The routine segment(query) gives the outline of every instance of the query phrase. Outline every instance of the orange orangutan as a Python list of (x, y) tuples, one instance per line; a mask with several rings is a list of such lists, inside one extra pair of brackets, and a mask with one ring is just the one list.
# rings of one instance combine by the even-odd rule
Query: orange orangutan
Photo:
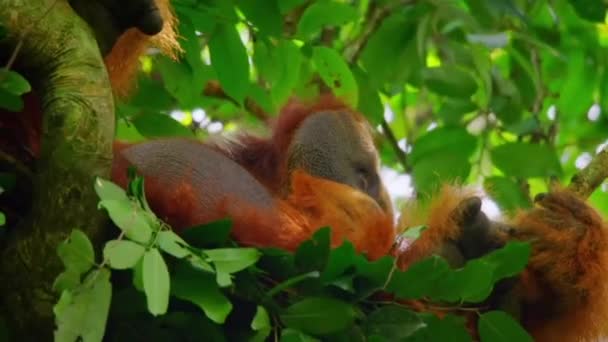
[[(541, 198), (533, 209), (521, 213), (507, 223), (492, 222), (481, 212), (481, 200), (469, 191), (447, 186), (434, 200), (425, 212), (404, 210), (399, 227), (404, 228), (423, 223), (429, 226), (416, 241), (392, 248), (396, 235), (391, 206), (378, 174), (378, 157), (369, 129), (362, 116), (328, 96), (309, 106), (294, 101), (283, 110), (269, 139), (244, 135), (236, 141), (212, 145), (192, 140), (176, 139), (155, 140), (134, 145), (116, 144), (113, 178), (119, 184), (126, 186), (126, 168), (133, 165), (146, 179), (146, 195), (154, 210), (177, 230), (229, 216), (234, 220), (233, 237), (244, 245), (275, 246), (293, 250), (317, 229), (326, 225), (332, 226), (332, 245), (338, 245), (344, 238), (352, 241), (358, 250), (373, 258), (396, 252), (400, 268), (406, 268), (414, 261), (437, 252), (456, 265), (500, 247), (510, 239), (531, 241), (533, 248), (530, 264), (510, 289), (508, 296), (516, 302), (520, 321), (538, 341), (595, 341), (605, 336), (608, 323), (606, 290), (608, 269), (606, 226), (599, 214), (581, 199), (565, 190), (555, 190)], [(125, 94), (140, 56), (151, 39), (130, 28), (117, 40), (106, 60), (116, 94)], [(166, 27), (156, 40), (169, 48), (177, 46), (173, 29), (175, 21), (165, 0), (157, 0)], [(35, 151), (38, 135), (32, 120), (26, 119), (19, 132), (32, 132), (22, 143)], [(40, 106), (27, 107), (35, 112)]]
[(393, 214), (389, 198), (380, 180), (378, 172), (379, 161), (369, 126), (362, 117), (330, 96), (312, 106), (307, 106), (294, 102), (285, 108), (270, 139), (242, 136), (238, 141), (217, 145), (207, 145), (194, 140), (178, 139), (155, 140), (130, 146), (117, 145), (113, 171), (113, 180), (124, 187), (127, 183), (126, 170), (131, 165), (146, 178), (146, 196), (153, 209), (177, 230), (230, 216), (234, 221), (233, 238), (247, 245), (280, 247), (293, 250), (322, 226), (333, 226), (332, 245), (340, 245), (345, 238), (353, 242), (357, 249), (374, 259), (387, 254), (394, 242)]

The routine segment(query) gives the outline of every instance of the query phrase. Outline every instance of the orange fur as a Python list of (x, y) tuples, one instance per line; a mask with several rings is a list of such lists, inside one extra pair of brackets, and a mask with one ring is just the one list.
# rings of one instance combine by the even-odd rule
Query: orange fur
[(177, 19), (171, 9), (169, 0), (155, 0), (164, 22), (162, 31), (158, 34), (154, 36), (148, 36), (142, 33), (136, 28), (131, 28), (120, 37), (113, 47), (109, 54), (105, 58), (105, 62), (114, 94), (119, 97), (124, 97), (129, 94), (132, 88), (134, 80), (139, 69), (139, 58), (144, 55), (149, 47), (156, 47), (163, 53), (171, 58), (175, 59), (181, 51), (177, 38)]
[[(275, 193), (269, 192), (252, 178), (242, 179), (247, 175), (244, 169), (239, 173), (234, 173), (235, 162), (218, 154), (200, 142), (192, 141), (188, 144), (174, 145), (169, 141), (159, 141), (153, 150), (163, 145), (187, 150), (188, 154), (199, 154), (215, 163), (207, 172), (198, 167), (197, 160), (180, 159), (180, 162), (168, 161), (163, 168), (170, 168), (171, 177), (166, 173), (156, 173), (151, 168), (163, 167), (156, 164), (149, 166), (140, 163), (146, 184), (146, 196), (153, 210), (178, 232), (189, 227), (229, 217), (233, 220), (232, 237), (241, 244), (262, 247), (278, 247), (293, 251), (304, 241), (310, 238), (317, 229), (327, 226), (332, 227), (332, 246), (338, 246), (345, 240), (351, 241), (359, 252), (367, 254), (370, 258), (375, 259), (387, 254), (394, 241), (393, 219), (391, 212), (381, 208), (375, 200), (364, 193), (342, 184), (314, 177), (300, 170), (295, 170), (290, 178), (292, 192), (284, 198)], [(116, 142), (114, 146), (116, 156), (113, 164), (112, 179), (123, 188), (127, 185), (126, 169), (131, 165), (123, 153), (130, 146)], [(270, 202), (258, 203), (259, 195), (273, 197)], [(229, 170), (219, 177), (211, 168)], [(228, 187), (217, 182), (232, 182), (236, 187)], [(159, 159), (158, 155), (146, 154), (147, 158)]]
[(332, 247), (337, 247), (345, 240), (352, 242), (357, 250), (364, 253), (371, 259), (376, 259), (387, 254), (394, 242), (395, 235), (392, 215), (381, 208), (376, 201), (367, 195), (348, 186), (327, 180), (313, 177), (302, 171), (296, 170), (292, 177), (292, 193), (287, 199), (288, 203), (302, 212), (308, 217), (311, 227), (316, 229), (326, 226), (332, 227)]
[[(608, 334), (608, 227), (596, 211), (575, 195), (565, 190), (555, 190), (542, 199), (537, 207), (518, 214), (510, 223), (515, 228), (508, 238), (532, 242), (532, 253), (528, 266), (520, 276), (513, 293), (522, 305), (522, 323), (537, 341), (597, 341)], [(471, 195), (472, 191), (446, 186), (428, 207), (422, 208), (412, 205), (405, 209), (399, 224), (400, 230), (426, 223), (427, 228), (417, 240), (397, 251), (400, 269), (406, 268), (414, 261), (434, 253), (443, 242), (457, 237), (458, 232), (452, 212), (462, 200)]]
[(518, 215), (514, 220), (514, 224), (517, 228), (514, 238), (532, 242), (533, 252), (524, 279), (519, 284), (517, 290), (524, 303), (524, 324), (529, 327), (536, 339), (542, 341), (596, 341), (601, 337), (606, 337), (608, 332), (608, 237), (607, 226), (597, 212), (574, 194), (564, 190), (555, 190), (542, 199), (537, 207)]
[[(337, 247), (345, 240), (352, 242), (358, 252), (364, 253), (371, 259), (376, 259), (387, 254), (393, 242), (394, 234), (391, 216), (382, 211), (375, 201), (365, 194), (344, 185), (330, 181), (313, 177), (302, 171), (295, 171), (292, 180), (295, 191), (285, 200), (277, 200), (278, 216), (270, 211), (262, 212), (257, 208), (248, 208), (241, 205), (235, 210), (225, 210), (234, 219), (233, 237), (242, 244), (263, 247), (280, 247), (294, 252), (301, 243), (308, 239), (319, 229), (327, 226), (331, 226), (331, 247)], [(232, 201), (235, 196), (230, 196), (227, 201)]]
[(414, 262), (420, 259), (432, 255), (446, 240), (457, 239), (459, 232), (456, 222), (458, 218), (458, 213), (454, 212), (460, 202), (466, 198), (475, 195), (474, 190), (448, 185), (444, 185), (438, 195), (434, 197), (430, 203), (425, 206), (415, 202), (409, 204), (403, 209), (398, 226), (398, 231), (403, 232), (408, 229), (417, 226), (424, 225), (428, 228), (423, 232), (419, 238), (412, 243), (408, 241), (402, 242), (402, 247), (397, 251), (398, 255), (398, 265), (401, 269), (405, 269)]

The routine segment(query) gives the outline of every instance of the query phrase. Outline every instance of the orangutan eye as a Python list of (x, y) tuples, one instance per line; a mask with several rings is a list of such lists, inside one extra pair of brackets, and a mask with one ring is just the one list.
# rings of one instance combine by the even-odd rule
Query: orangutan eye
[(362, 191), (367, 193), (370, 181), (370, 174), (367, 169), (360, 167), (356, 169), (357, 183), (357, 187)]

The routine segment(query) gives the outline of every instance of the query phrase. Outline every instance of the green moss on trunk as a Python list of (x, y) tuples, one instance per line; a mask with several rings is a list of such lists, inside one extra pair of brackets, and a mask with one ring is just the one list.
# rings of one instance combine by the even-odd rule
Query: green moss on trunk
[(56, 252), (57, 245), (76, 227), (85, 231), (93, 241), (99, 242), (103, 235), (104, 215), (96, 209), (97, 199), (92, 185), (96, 176), (107, 177), (110, 171), (114, 122), (114, 105), (107, 73), (93, 35), (87, 24), (76, 15), (65, 0), (7, 0), (0, 7), (1, 25), (7, 28), (11, 36), (9, 46), (16, 46), (20, 39), (24, 43), (15, 62), (33, 84), (36, 92), (41, 96), (44, 112), (42, 151), (36, 170), (33, 209), (26, 223), (22, 225), (3, 247), (0, 264), (2, 313), (15, 335), (15, 340), (50, 340), (54, 324), (52, 308), (57, 298), (51, 285), (62, 267)]

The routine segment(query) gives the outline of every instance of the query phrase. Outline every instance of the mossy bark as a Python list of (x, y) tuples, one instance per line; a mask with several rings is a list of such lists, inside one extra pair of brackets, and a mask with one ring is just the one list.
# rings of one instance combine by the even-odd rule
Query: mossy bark
[(0, 23), (11, 34), (3, 49), (13, 49), (21, 41), (22, 46), (14, 63), (30, 81), (42, 101), (44, 114), (41, 156), (36, 167), (33, 209), (27, 220), (9, 239), (0, 254), (0, 290), (2, 313), (12, 331), (14, 340), (52, 340), (54, 322), (52, 309), (58, 295), (52, 291), (53, 280), (62, 269), (56, 250), (58, 243), (65, 239), (75, 227), (85, 231), (94, 242), (103, 239), (104, 215), (96, 209), (97, 199), (93, 188), (95, 176), (108, 177), (111, 164), (114, 123), (114, 105), (107, 72), (93, 35), (86, 23), (75, 14), (66, 0), (0, 0)]

